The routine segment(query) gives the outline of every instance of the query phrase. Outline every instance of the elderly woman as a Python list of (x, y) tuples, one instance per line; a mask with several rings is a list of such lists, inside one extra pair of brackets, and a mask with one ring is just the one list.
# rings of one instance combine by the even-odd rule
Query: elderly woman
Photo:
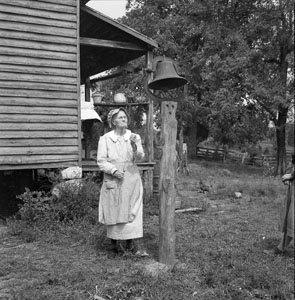
[(104, 178), (100, 194), (99, 209), (99, 221), (106, 225), (107, 233), (107, 237), (111, 239), (113, 253), (119, 253), (120, 248), (117, 240), (126, 240), (126, 246), (123, 250), (135, 252), (135, 247), (133, 239), (143, 237), (143, 187), (139, 171), (135, 161), (143, 158), (144, 154), (140, 136), (131, 132), (127, 127), (130, 121), (128, 114), (122, 107), (109, 111), (108, 118), (109, 127), (113, 129), (101, 137), (98, 144), (97, 161), (99, 168), (104, 174)]

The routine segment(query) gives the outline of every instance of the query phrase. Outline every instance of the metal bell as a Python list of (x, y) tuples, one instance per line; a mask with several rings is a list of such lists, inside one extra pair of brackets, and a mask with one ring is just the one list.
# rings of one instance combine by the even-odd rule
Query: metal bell
[(174, 63), (171, 61), (161, 61), (157, 63), (154, 78), (148, 85), (149, 88), (153, 90), (165, 90), (174, 89), (183, 86), (187, 83), (187, 80), (183, 77), (179, 76), (176, 71)]

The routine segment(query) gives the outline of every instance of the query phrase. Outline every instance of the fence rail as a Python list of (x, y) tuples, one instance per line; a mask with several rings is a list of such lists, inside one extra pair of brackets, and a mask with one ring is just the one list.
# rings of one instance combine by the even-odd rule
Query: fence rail
[[(210, 160), (224, 160), (222, 161), (228, 160), (241, 163), (241, 164), (257, 166), (274, 166), (276, 163), (276, 157), (271, 155), (251, 156), (247, 153), (243, 153), (238, 151), (232, 150), (225, 151), (224, 149), (215, 148), (211, 148), (197, 147), (196, 152), (196, 156), (203, 159)], [(287, 151), (287, 160), (291, 159), (291, 151)]]

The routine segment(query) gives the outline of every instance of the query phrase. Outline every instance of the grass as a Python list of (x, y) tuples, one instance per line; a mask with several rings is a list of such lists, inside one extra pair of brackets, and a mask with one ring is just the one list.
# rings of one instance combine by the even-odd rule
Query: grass
[[(191, 175), (181, 179), (198, 182), (200, 179), (210, 187), (208, 197), (211, 205), (207, 210), (200, 213), (179, 213), (175, 215), (176, 237), (176, 250), (177, 264), (167, 272), (154, 277), (147, 274), (145, 266), (158, 259), (158, 216), (145, 211), (144, 224), (144, 238), (139, 245), (147, 249), (152, 257), (142, 259), (129, 256), (123, 257), (109, 258), (108, 253), (109, 242), (105, 237), (105, 230), (100, 224), (91, 224), (85, 219), (71, 225), (56, 224), (54, 228), (46, 230), (28, 226), (12, 220), (9, 225), (10, 233), (1, 239), (0, 256), (0, 299), (6, 295), (14, 300), (27, 299), (42, 300), (52, 299), (59, 300), (70, 299), (81, 300), (92, 299), (97, 286), (98, 295), (109, 300), (177, 300), (181, 299), (216, 300), (262, 299), (269, 300), (294, 300), (294, 260), (291, 248), (285, 256), (266, 255), (263, 250), (272, 248), (279, 243), (280, 234), (277, 230), (279, 204), (287, 191), (278, 178), (265, 178), (258, 172), (243, 170), (236, 167), (207, 163), (191, 164)], [(242, 198), (235, 198), (233, 193), (237, 191), (242, 192)]]

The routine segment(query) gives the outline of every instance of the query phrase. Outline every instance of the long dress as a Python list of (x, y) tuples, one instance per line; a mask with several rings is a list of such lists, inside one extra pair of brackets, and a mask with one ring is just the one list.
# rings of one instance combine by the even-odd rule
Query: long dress
[[(123, 240), (143, 237), (143, 186), (138, 168), (134, 161), (144, 157), (144, 153), (139, 134), (136, 140), (137, 151), (134, 155), (130, 142), (131, 130), (127, 130), (123, 136), (117, 136), (113, 130), (100, 137), (98, 145), (97, 158), (97, 163), (100, 170), (104, 172), (104, 178), (101, 190), (99, 204), (99, 222), (106, 225), (107, 233), (107, 237), (118, 240)], [(123, 180), (115, 178), (112, 173), (117, 170), (124, 172), (124, 176)]]
[(295, 181), (294, 176), (294, 171), (293, 174), (293, 178), (289, 183), (287, 194), (287, 195), (282, 204), (280, 214), (279, 230), (285, 234), (287, 236), (294, 238), (294, 185)]

